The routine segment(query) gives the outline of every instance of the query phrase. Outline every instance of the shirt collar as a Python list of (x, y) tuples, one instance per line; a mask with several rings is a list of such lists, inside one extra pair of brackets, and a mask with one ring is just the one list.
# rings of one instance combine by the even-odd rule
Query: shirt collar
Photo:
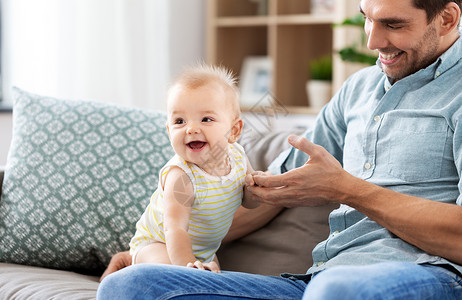
[(384, 79), (384, 86), (385, 92), (388, 92), (391, 87), (392, 84), (390, 82), (388, 76), (385, 81)]
[(436, 78), (451, 68), (461, 60), (462, 56), (462, 37), (461, 39), (462, 31), (462, 27), (459, 30), (459, 37), (450, 48), (437, 59), (438, 66), (435, 70), (434, 74), (434, 78)]

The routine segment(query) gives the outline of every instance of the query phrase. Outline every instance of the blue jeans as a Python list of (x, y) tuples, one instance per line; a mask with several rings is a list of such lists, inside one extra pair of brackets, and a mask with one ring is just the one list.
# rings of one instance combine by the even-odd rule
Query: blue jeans
[(258, 275), (234, 272), (224, 272), (220, 274), (189, 268), (166, 265), (142, 264), (129, 267), (112, 274), (105, 278), (99, 287), (97, 299), (250, 299), (399, 299), (433, 299), (437, 300), (462, 299), (462, 279), (453, 273), (439, 267), (404, 263), (384, 263), (366, 266), (347, 266), (335, 267), (322, 272), (314, 277), (307, 286), (302, 280), (293, 280), (279, 277)]

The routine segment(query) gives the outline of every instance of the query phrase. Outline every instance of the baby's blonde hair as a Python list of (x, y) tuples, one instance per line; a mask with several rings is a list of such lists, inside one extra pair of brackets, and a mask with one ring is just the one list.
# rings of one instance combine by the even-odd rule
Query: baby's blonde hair
[(237, 86), (237, 80), (233, 73), (228, 69), (222, 66), (209, 65), (202, 63), (194, 66), (186, 68), (176, 79), (170, 87), (168, 91), (168, 97), (172, 89), (176, 86), (182, 86), (191, 89), (195, 89), (203, 86), (209, 83), (214, 82), (220, 84), (225, 90), (226, 95), (229, 95), (234, 113), (236, 118), (240, 118), (239, 90)]

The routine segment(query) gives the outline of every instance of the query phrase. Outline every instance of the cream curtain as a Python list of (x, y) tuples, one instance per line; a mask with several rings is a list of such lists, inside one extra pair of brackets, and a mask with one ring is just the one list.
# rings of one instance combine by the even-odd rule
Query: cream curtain
[[(203, 1), (161, 0), (3, 0), (3, 68), (4, 80), (3, 87), (6, 100), (10, 99), (10, 86), (17, 86), (32, 92), (51, 96), (67, 98), (90, 99), (148, 108), (165, 109), (165, 91), (170, 79), (178, 70), (178, 62), (190, 62), (203, 59)], [(189, 15), (178, 15), (180, 5), (182, 11), (188, 11)], [(191, 9), (196, 10), (196, 14), (191, 14)], [(185, 45), (183, 41), (194, 44)], [(188, 38), (181, 38), (182, 33)]]

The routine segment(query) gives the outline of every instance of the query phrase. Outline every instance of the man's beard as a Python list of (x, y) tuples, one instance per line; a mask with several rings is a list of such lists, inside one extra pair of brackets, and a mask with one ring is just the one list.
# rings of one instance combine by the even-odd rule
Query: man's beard
[[(423, 49), (423, 52), (420, 53), (420, 57), (417, 57), (414, 61), (410, 61), (400, 70), (393, 72), (395, 74), (391, 74), (384, 69), (385, 74), (390, 78), (390, 82), (395, 82), (405, 77), (415, 73), (421, 69), (425, 68), (431, 64), (436, 60), (439, 46), (438, 37), (436, 29), (433, 23), (425, 33), (423, 37), (419, 42), (413, 49)], [(413, 52), (417, 54), (417, 51)]]

